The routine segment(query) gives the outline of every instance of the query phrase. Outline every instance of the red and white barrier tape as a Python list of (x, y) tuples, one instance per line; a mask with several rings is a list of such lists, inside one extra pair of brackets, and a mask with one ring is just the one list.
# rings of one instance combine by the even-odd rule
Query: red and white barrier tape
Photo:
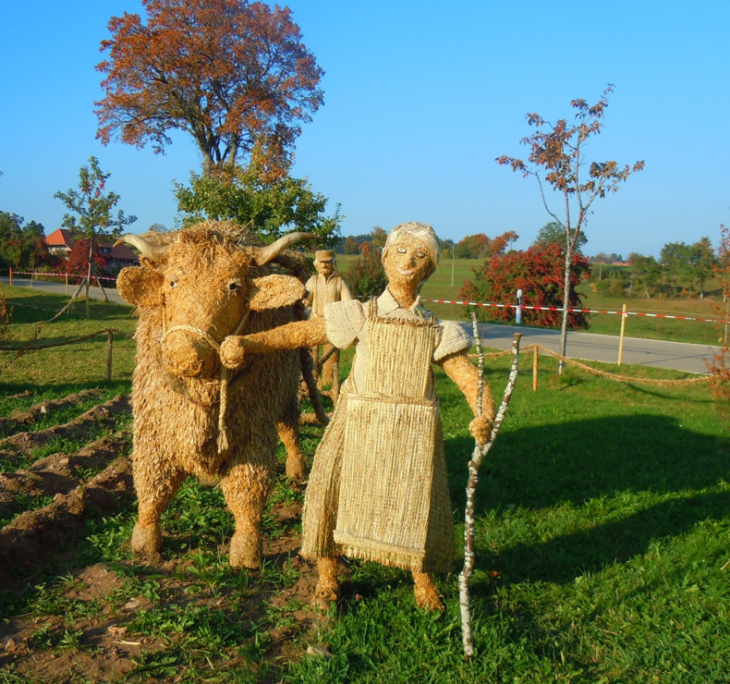
[[(68, 277), (85, 278), (84, 274), (59, 273), (37, 272), (25, 272), (13, 271), (13, 276), (28, 276), (51, 277)], [(94, 274), (93, 279), (116, 281), (117, 277), (98, 276)]]
[[(550, 311), (559, 312), (563, 311), (563, 307), (543, 307), (523, 305), (460, 301), (451, 300), (429, 299), (422, 299), (421, 301), (434, 303), (501, 308), (509, 308), (513, 309)], [(626, 311), (626, 316), (637, 316), (661, 318), (691, 321), (718, 323), (723, 324), (727, 322), (721, 319), (693, 317), (664, 314), (655, 313), (633, 312)], [(568, 312), (577, 313), (604, 314), (612, 314), (621, 315), (624, 313), (619, 310), (598, 310), (583, 308), (569, 308)]]
[[(421, 298), (422, 302), (493, 308), (504, 308), (528, 310), (562, 312), (563, 307), (543, 307), (524, 305), (461, 301), (453, 300), (429, 299)], [(625, 315), (702, 322), (707, 322), (724, 324), (729, 322), (721, 319), (682, 316), (656, 313), (634, 312), (627, 311)], [(623, 315), (621, 310), (597, 310), (585, 308), (569, 308), (570, 313)], [(20, 272), (14, 271), (12, 276), (19, 276), (23, 275), (53, 277), (85, 277), (79, 274)], [(117, 277), (94, 276), (95, 279), (117, 281)]]

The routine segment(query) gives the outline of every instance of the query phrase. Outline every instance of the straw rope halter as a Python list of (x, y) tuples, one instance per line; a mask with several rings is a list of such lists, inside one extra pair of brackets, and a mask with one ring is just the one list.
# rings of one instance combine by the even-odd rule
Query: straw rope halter
[[(228, 394), (231, 372), (220, 360), (220, 344), (207, 332), (192, 325), (182, 324), (165, 329), (159, 340), (160, 346), (169, 334), (178, 331), (190, 332), (206, 341), (216, 352), (220, 365), (219, 412), (217, 448), (219, 456), (227, 453), (230, 448), (230, 443), (226, 421), (228, 405)], [(245, 325), (251, 311), (249, 308), (244, 314), (231, 335), (238, 335)], [(165, 317), (163, 311), (163, 329), (165, 325)]]

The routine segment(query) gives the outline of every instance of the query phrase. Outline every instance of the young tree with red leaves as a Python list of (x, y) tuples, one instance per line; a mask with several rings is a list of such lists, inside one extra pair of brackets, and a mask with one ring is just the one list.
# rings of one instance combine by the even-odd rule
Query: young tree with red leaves
[[(562, 228), (565, 234), (564, 251), (563, 308), (561, 331), (561, 355), (566, 353), (571, 272), (574, 252), (588, 219), (594, 200), (618, 191), (619, 184), (626, 181), (630, 175), (643, 169), (644, 161), (638, 161), (632, 166), (620, 167), (616, 161), (586, 162), (584, 149), (592, 137), (600, 133), (609, 95), (615, 87), (609, 83), (597, 104), (591, 106), (583, 99), (572, 100), (571, 105), (576, 111), (574, 124), (570, 126), (564, 118), (552, 124), (536, 113), (527, 114), (528, 125), (536, 127), (536, 132), (520, 141), (531, 149), (527, 161), (504, 155), (496, 159), (498, 164), (507, 166), (522, 173), (524, 177), (534, 176), (537, 180), (543, 203), (548, 213)], [(562, 197), (563, 209), (559, 212), (553, 211), (548, 204), (543, 181)]]
[(292, 21), (290, 9), (244, 0), (142, 0), (147, 17), (126, 13), (110, 20), (108, 27), (113, 37), (101, 42), (101, 50), (110, 54), (96, 69), (106, 76), (102, 82), (105, 98), (96, 103), (99, 125), (97, 136), (105, 145), (117, 134), (122, 142), (142, 147), (150, 141), (158, 154), (171, 142), (170, 133), (178, 129), (192, 135), (202, 155), (204, 172), (236, 164), (244, 155), (265, 166), (272, 176), (283, 176), (289, 165), (293, 144), (300, 131), (299, 123), (307, 122), (323, 102), (323, 92), (318, 88), (323, 72), (302, 42), (299, 27)]
[(75, 282), (78, 283), (85, 279), (88, 273), (89, 253), (91, 248), (92, 259), (96, 273), (103, 272), (107, 265), (107, 261), (97, 244), (91, 247), (89, 239), (83, 238), (75, 241), (71, 250), (68, 254), (67, 260), (62, 263), (58, 270), (62, 274), (66, 273), (76, 276)]
[[(86, 297), (87, 303), (89, 298), (89, 288), (94, 268), (95, 261), (93, 257), (95, 244), (100, 236), (118, 237), (126, 226), (136, 221), (136, 215), (126, 216), (121, 209), (113, 216), (113, 211), (121, 197), (113, 192), (105, 192), (106, 183), (111, 174), (100, 169), (98, 159), (92, 156), (89, 160), (88, 166), (81, 166), (79, 173), (79, 190), (69, 189), (66, 193), (59, 191), (54, 194), (54, 198), (60, 199), (72, 213), (63, 215), (62, 225), (71, 232), (73, 239), (83, 238), (87, 247), (86, 268)], [(104, 298), (108, 300), (104, 292)]]

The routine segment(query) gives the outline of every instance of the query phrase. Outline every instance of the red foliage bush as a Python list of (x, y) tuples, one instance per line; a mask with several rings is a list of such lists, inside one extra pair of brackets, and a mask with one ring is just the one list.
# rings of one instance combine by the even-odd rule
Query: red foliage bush
[[(88, 263), (89, 243), (88, 239), (83, 238), (75, 241), (71, 250), (68, 255), (68, 259), (60, 264), (58, 271), (60, 273), (66, 273), (81, 276), (75, 280), (78, 282), (88, 273)], [(96, 275), (104, 275), (107, 264), (107, 261), (95, 243), (93, 250), (93, 261), (95, 266), (94, 271)]]
[[(564, 252), (559, 245), (549, 244), (544, 246), (534, 246), (524, 251), (517, 251), (504, 255), (496, 255), (485, 261), (481, 267), (474, 270), (475, 282), (465, 281), (460, 292), (460, 297), (467, 300), (511, 304), (516, 304), (516, 290), (523, 289), (523, 305), (562, 308), (564, 273)], [(575, 287), (590, 276), (590, 266), (586, 257), (574, 253), (571, 273), (570, 308), (582, 308), (582, 303)], [(522, 320), (527, 324), (549, 327), (560, 326), (562, 311), (540, 311), (523, 309)], [(476, 309), (477, 316), (483, 320), (513, 321), (516, 314), (513, 308), (469, 307)], [(573, 311), (569, 316), (569, 327), (573, 329), (586, 328), (588, 324), (585, 314)]]
[(387, 278), (381, 262), (381, 249), (375, 247), (364, 241), (360, 246), (361, 254), (350, 266), (345, 276), (354, 297), (366, 298), (380, 295), (384, 290), (387, 284)]

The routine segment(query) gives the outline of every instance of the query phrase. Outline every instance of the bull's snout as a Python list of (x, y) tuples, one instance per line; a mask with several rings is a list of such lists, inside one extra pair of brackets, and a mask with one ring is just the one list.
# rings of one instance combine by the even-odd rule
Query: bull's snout
[(218, 351), (206, 339), (186, 330), (176, 330), (167, 335), (162, 342), (162, 353), (163, 361), (168, 371), (179, 376), (195, 378), (211, 377), (218, 367)]

